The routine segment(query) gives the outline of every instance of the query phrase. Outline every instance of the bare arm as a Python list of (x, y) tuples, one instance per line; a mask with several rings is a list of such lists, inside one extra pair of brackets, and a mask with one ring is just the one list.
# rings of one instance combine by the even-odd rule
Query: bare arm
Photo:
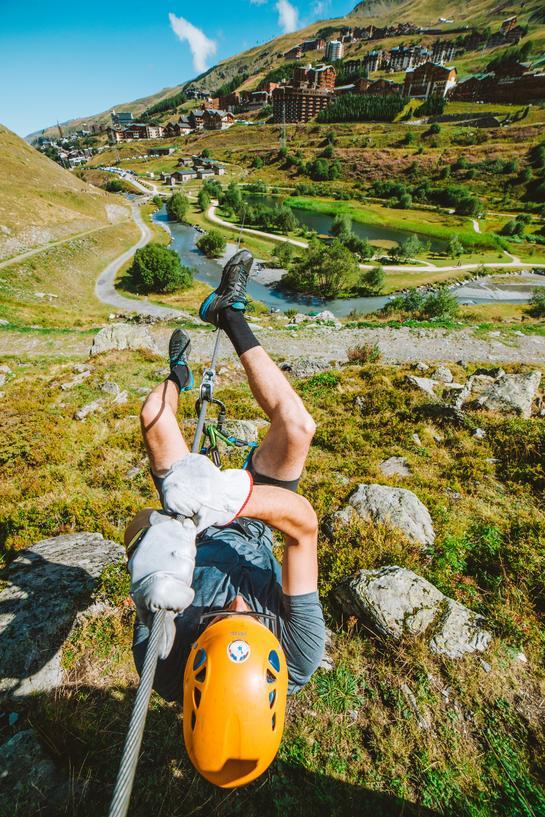
[(285, 489), (266, 485), (256, 485), (253, 490), (249, 500), (243, 510), (244, 516), (258, 519), (275, 528), (284, 534), (286, 543), (282, 568), (282, 588), (287, 595), (298, 595), (317, 591), (318, 568), (317, 561), (317, 518), (314, 510), (306, 498)]

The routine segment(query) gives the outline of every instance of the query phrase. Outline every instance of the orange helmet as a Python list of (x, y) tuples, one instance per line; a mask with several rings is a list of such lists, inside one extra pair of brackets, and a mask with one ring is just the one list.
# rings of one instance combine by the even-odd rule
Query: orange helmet
[(185, 667), (183, 723), (184, 740), (191, 761), (202, 776), (219, 787), (232, 788), (247, 784), (263, 773), (273, 760), (278, 750), (283, 732), (288, 682), (286, 659), (279, 641), (269, 629), (252, 615), (237, 612), (223, 617), (208, 626), (193, 645)]

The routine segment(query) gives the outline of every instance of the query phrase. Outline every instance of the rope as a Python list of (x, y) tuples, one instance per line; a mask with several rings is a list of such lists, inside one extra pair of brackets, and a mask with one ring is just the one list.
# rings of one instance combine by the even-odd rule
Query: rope
[(128, 731), (108, 817), (126, 817), (128, 810), (141, 745), (158, 657), (160, 638), (164, 627), (165, 611), (161, 610), (154, 614), (152, 627), (148, 642), (142, 674), (132, 712)]

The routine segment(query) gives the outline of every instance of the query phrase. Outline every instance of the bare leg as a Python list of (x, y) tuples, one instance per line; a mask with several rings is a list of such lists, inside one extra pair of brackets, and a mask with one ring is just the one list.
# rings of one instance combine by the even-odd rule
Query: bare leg
[(179, 394), (177, 386), (171, 380), (166, 380), (153, 389), (143, 404), (140, 415), (143, 438), (147, 449), (152, 471), (158, 476), (162, 476), (171, 466), (175, 462), (183, 458), (189, 453), (189, 449), (181, 433), (176, 416)]
[(254, 468), (261, 474), (281, 480), (293, 480), (300, 477), (315, 430), (315, 424), (300, 398), (295, 392), (284, 375), (261, 346), (255, 346), (242, 354), (240, 358), (246, 372), (251, 391), (260, 406), (270, 419), (271, 426), (253, 459)]

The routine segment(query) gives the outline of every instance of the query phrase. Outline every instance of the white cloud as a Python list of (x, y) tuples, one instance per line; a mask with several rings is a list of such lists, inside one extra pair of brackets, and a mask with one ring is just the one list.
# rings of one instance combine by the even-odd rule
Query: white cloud
[(315, 0), (313, 6), (312, 11), (315, 16), (319, 17), (324, 14), (325, 11), (329, 8), (330, 4), (330, 0)]
[(169, 13), (169, 19), (172, 30), (181, 42), (187, 41), (192, 54), (194, 69), (199, 73), (204, 72), (208, 66), (208, 58), (212, 56), (216, 53), (217, 45), (215, 41), (208, 38), (203, 31), (193, 25), (182, 17), (177, 17), (173, 13)]
[(297, 30), (298, 26), (298, 10), (287, 0), (279, 0), (276, 4), (276, 8), (278, 12), (278, 21), (284, 33), (290, 33)]

